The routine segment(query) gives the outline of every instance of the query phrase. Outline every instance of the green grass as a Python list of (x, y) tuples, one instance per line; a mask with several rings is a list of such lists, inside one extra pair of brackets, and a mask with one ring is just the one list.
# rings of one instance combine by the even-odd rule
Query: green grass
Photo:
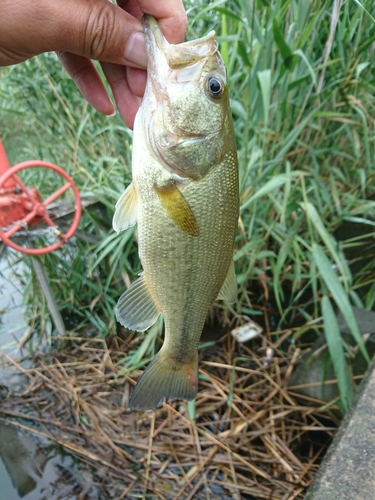
[[(350, 304), (375, 310), (374, 250), (364, 251), (375, 237), (375, 134), (374, 130), (375, 100), (373, 53), (375, 31), (373, 2), (344, 2), (337, 16), (332, 10), (339, 2), (298, 0), (222, 0), (211, 2), (185, 1), (190, 22), (188, 38), (200, 37), (213, 28), (217, 31), (220, 47), (227, 66), (237, 142), (240, 173), (241, 211), (235, 259), (240, 292), (238, 302), (231, 310), (235, 314), (257, 311), (268, 303), (277, 311), (275, 329), (292, 324), (302, 326), (293, 338), (298, 343), (300, 333), (309, 328), (326, 335), (332, 362), (339, 382), (342, 409), (346, 409), (351, 399), (350, 359), (335, 322), (335, 310), (342, 312), (365, 357), (366, 353)], [(103, 216), (84, 213), (81, 229), (101, 235), (103, 241), (96, 245), (79, 244), (44, 257), (60, 307), (76, 314), (81, 325), (91, 324), (103, 335), (116, 332), (113, 308), (128, 279), (133, 280), (140, 270), (134, 230), (118, 236), (109, 228), (115, 202), (129, 181), (131, 173), (131, 135), (118, 116), (107, 118), (99, 115), (86, 104), (53, 55), (46, 54), (16, 67), (0, 69), (0, 133), (13, 163), (34, 157), (52, 161), (64, 167), (74, 177), (82, 192), (94, 193), (106, 208)], [(142, 366), (151, 355), (161, 328), (160, 324), (152, 336), (142, 344), (142, 353), (132, 353), (124, 362), (126, 369)], [(339, 235), (343, 227), (354, 227), (355, 231), (343, 238)], [(270, 297), (258, 283), (261, 278)], [(29, 298), (36, 300), (36, 291)], [(321, 317), (324, 329), (317, 321)]]

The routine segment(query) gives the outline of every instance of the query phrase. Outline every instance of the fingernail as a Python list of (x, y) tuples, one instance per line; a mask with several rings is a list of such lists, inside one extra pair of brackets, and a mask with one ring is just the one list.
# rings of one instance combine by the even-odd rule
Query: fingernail
[(138, 67), (145, 68), (147, 67), (147, 56), (144, 35), (140, 32), (134, 32), (130, 37), (126, 46), (124, 55), (127, 60), (133, 63)]

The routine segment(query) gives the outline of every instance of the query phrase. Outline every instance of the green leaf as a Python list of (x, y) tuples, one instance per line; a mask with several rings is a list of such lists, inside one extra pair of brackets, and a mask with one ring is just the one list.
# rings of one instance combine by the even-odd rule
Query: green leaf
[(214, 10), (220, 13), (233, 20), (243, 22), (243, 19), (232, 11), (227, 8), (223, 7), (216, 7), (212, 10)]
[(257, 0), (257, 7), (258, 9), (262, 9), (263, 5), (265, 7), (270, 7), (270, 0)]
[(356, 67), (355, 74), (355, 78), (358, 80), (362, 71), (371, 64), (370, 63), (369, 61), (366, 62), (361, 63)]
[(283, 289), (279, 286), (280, 282), (280, 278), (281, 272), (287, 259), (290, 254), (290, 250), (293, 243), (295, 236), (294, 232), (291, 235), (287, 237), (281, 246), (278, 253), (276, 264), (273, 270), (274, 276), (273, 281), (274, 287), (275, 297), (279, 310), (282, 311), (282, 304), (281, 304)]
[(310, 63), (308, 59), (302, 50), (298, 49), (294, 52), (295, 57), (296, 56), (299, 56), (304, 62), (305, 63), (310, 74), (315, 87), (316, 87), (317, 84), (316, 77), (314, 70)]
[(276, 44), (283, 59), (285, 67), (289, 70), (291, 70), (294, 68), (295, 58), (293, 53), (288, 44), (286, 43), (282, 33), (278, 26), (277, 22), (274, 18), (273, 25), (273, 32)]
[(245, 108), (244, 109), (243, 103), (237, 100), (231, 99), (230, 101), (231, 105), (231, 109), (234, 116), (240, 118), (246, 122), (248, 118), (248, 115)]
[(322, 279), (331, 293), (338, 307), (342, 313), (363, 355), (368, 363), (371, 362), (365, 346), (356, 321), (352, 308), (347, 295), (337, 275), (333, 269), (331, 263), (320, 246), (316, 244), (313, 244), (312, 249), (312, 254), (315, 262), (320, 272)]
[(372, 20), (375, 24), (375, 19), (370, 13), (359, 0), (353, 0), (357, 5), (361, 7)]
[(324, 296), (322, 299), (321, 304), (324, 326), (325, 335), (331, 359), (337, 380), (344, 412), (346, 411), (352, 400), (353, 395), (350, 376), (350, 371), (344, 352), (341, 335), (339, 329), (333, 307), (328, 297)]
[(193, 422), (195, 421), (196, 413), (196, 399), (190, 401), (189, 402), (188, 400), (187, 405), (189, 419), (192, 423)]
[[(220, 48), (222, 57), (225, 65), (228, 69), (229, 60), (228, 53), (228, 41), (222, 40), (220, 44)], [(221, 14), (221, 35), (223, 38), (227, 37), (227, 18), (225, 14)]]
[(243, 40), (239, 40), (238, 43), (238, 53), (240, 56), (245, 66), (251, 66), (251, 62), (250, 61), (247, 52), (247, 47)]
[(241, 206), (241, 210), (243, 210), (249, 206), (252, 202), (259, 198), (277, 190), (281, 186), (291, 179), (305, 174), (303, 171), (296, 170), (286, 174), (278, 174), (273, 177), (268, 181), (253, 195)]
[(335, 262), (339, 268), (341, 274), (346, 280), (346, 273), (342, 262), (336, 250), (335, 245), (335, 241), (331, 235), (328, 232), (322, 221), (320, 216), (317, 211), (314, 205), (308, 202), (306, 203), (300, 203), (301, 207), (305, 209), (306, 213), (316, 230), (319, 234), (326, 246)]
[(264, 123), (267, 124), (268, 120), (271, 92), (271, 69), (260, 71), (257, 72), (257, 77), (260, 85), (262, 98), (263, 108), (263, 113)]

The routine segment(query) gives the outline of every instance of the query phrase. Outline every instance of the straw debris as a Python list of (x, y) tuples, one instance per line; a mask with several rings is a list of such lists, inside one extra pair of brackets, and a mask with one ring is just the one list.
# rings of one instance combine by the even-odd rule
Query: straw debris
[[(74, 337), (58, 340), (65, 343), (64, 351), (41, 355), (28, 370), (4, 355), (3, 365), (12, 365), (25, 375), (25, 382), (18, 392), (9, 391), (4, 395), (0, 411), (0, 418), (17, 427), (56, 442), (83, 464), (90, 465), (94, 486), (101, 491), (100, 498), (206, 499), (215, 497), (225, 499), (302, 499), (339, 424), (332, 411), (335, 407), (326, 408), (317, 406), (317, 401), (302, 401), (302, 397), (287, 390), (286, 383), (299, 352), (282, 353), (275, 342), (268, 341), (267, 356), (264, 347), (254, 351), (238, 342), (228, 332), (213, 346), (200, 350), (200, 389), (195, 403), (176, 402), (168, 404), (154, 412), (129, 412), (128, 401), (132, 388), (141, 372), (123, 373), (122, 367), (130, 342), (114, 336), (105, 340)], [(132, 338), (132, 349), (137, 339)]]

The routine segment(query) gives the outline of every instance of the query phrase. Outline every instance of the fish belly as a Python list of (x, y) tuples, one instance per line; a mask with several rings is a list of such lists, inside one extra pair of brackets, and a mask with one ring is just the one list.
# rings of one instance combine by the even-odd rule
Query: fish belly
[(164, 317), (166, 334), (163, 348), (168, 350), (173, 357), (184, 359), (195, 354), (209, 306), (217, 298), (224, 281), (233, 256), (233, 248), (238, 216), (238, 187), (236, 157), (234, 152), (227, 154), (222, 163), (211, 171), (202, 181), (179, 185), (179, 189), (188, 203), (198, 223), (199, 236), (192, 236), (180, 230), (165, 212), (155, 191), (150, 184), (146, 190), (144, 179), (140, 182), (134, 179), (140, 200), (138, 217), (139, 253), (150, 294)]

